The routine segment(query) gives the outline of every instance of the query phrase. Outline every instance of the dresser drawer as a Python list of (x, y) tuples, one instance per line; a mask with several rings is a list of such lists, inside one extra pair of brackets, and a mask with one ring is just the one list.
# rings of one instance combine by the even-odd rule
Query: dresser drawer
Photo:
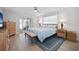
[(67, 40), (76, 41), (76, 37), (77, 39), (76, 35), (77, 36), (76, 33), (76, 32), (71, 31), (67, 31)]

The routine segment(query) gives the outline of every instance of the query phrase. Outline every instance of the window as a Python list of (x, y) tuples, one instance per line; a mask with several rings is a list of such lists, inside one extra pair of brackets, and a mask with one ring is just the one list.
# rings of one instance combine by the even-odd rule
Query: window
[(20, 29), (22, 29), (22, 19), (19, 20), (20, 25)]
[(51, 24), (52, 25), (53, 24), (57, 24), (58, 23), (57, 16), (56, 14), (55, 16), (53, 16), (43, 17), (43, 24)]

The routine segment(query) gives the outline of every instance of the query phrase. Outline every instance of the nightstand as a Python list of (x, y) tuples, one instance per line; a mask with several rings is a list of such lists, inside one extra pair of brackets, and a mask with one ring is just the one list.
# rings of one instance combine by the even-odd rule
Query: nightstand
[(57, 36), (62, 38), (66, 39), (66, 30), (62, 29), (58, 29), (57, 32)]

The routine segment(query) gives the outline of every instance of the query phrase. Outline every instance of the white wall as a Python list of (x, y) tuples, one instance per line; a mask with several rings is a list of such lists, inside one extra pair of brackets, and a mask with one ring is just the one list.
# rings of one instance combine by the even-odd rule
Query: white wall
[(75, 8), (77, 7), (73, 8), (67, 8), (66, 10), (62, 11), (61, 11), (59, 16), (64, 15), (66, 20), (66, 22), (65, 25), (66, 23), (65, 28), (66, 30), (75, 31), (77, 34), (77, 39), (79, 42), (79, 22), (78, 24), (79, 20), (79, 8)]

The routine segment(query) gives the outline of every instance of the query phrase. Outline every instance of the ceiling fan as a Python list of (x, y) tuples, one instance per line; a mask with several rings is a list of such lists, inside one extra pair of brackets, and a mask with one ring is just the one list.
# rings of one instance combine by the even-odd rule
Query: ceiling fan
[(40, 17), (40, 10), (39, 12), (38, 7), (34, 7), (34, 11), (38, 17), (39, 15)]
[(34, 7), (34, 12), (36, 12), (40, 13), (38, 9), (38, 7)]

